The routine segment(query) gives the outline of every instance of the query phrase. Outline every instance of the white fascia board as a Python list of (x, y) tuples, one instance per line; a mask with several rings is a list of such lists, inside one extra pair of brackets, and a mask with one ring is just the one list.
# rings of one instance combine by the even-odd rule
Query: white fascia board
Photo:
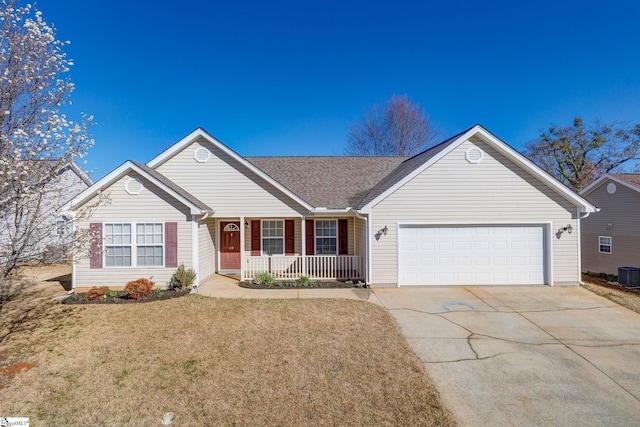
[(72, 209), (82, 204), (102, 190), (114, 183), (118, 179), (125, 175), (129, 171), (134, 171), (141, 175), (156, 185), (164, 191), (185, 205), (190, 208), (190, 213), (196, 215), (206, 213), (202, 210), (193, 204), (182, 196), (153, 177), (130, 161), (127, 161), (74, 198), (68, 204)]
[(218, 140), (202, 128), (198, 128), (168, 149), (163, 152), (147, 163), (148, 166), (154, 169), (170, 158), (175, 154), (198, 139), (203, 138), (243, 165), (307, 209), (311, 210), (314, 208), (298, 196), (245, 159), (240, 155)]
[(583, 213), (596, 211), (596, 207), (561, 183), (523, 155), (499, 139), (482, 127), (478, 125), (472, 129), (475, 135), (479, 135), (484, 141), (495, 148), (548, 186), (580, 209)]
[(597, 188), (607, 180), (609, 180), (626, 187), (636, 192), (640, 192), (640, 188), (637, 187), (615, 177), (609, 174), (605, 174), (589, 185), (583, 189), (580, 193), (580, 195), (585, 195), (593, 191)]

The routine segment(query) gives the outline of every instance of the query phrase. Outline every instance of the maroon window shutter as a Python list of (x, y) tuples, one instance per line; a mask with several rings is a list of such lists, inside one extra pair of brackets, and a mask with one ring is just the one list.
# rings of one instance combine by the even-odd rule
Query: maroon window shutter
[(103, 260), (102, 253), (102, 223), (90, 223), (91, 244), (90, 257), (90, 269), (99, 269), (103, 267), (102, 260)]
[(313, 220), (308, 220), (308, 218), (305, 222), (305, 243), (306, 249), (305, 251), (306, 255), (314, 255), (314, 250), (315, 236), (314, 238), (315, 230), (315, 224)]
[(261, 256), (261, 239), (260, 220), (251, 220), (251, 256)]
[(165, 267), (177, 267), (178, 262), (177, 239), (177, 222), (165, 222)]
[(348, 219), (339, 219), (338, 222), (338, 252), (340, 255), (344, 255), (348, 254)]
[(285, 220), (284, 234), (285, 246), (285, 255), (294, 255), (295, 249), (294, 250), (295, 243), (294, 224), (294, 220)]

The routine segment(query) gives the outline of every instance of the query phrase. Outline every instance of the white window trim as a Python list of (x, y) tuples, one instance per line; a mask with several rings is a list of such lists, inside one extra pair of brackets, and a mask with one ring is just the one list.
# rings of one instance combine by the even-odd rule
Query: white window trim
[[(285, 256), (286, 253), (285, 248), (285, 226), (284, 219), (278, 218), (271, 218), (269, 219), (261, 219), (260, 236), (260, 244), (261, 256)], [(270, 222), (275, 221), (281, 222), (282, 226), (283, 234), (282, 232), (282, 237), (267, 237), (267, 239), (282, 239), (282, 244), (283, 254), (275, 254), (269, 255), (264, 252), (264, 247), (263, 243), (265, 238), (263, 234), (264, 230), (264, 222)]]
[[(165, 229), (165, 222), (161, 221), (113, 221), (111, 222), (103, 222), (102, 227), (103, 255), (103, 268), (111, 269), (126, 268), (124, 269), (139, 268), (164, 268), (166, 264), (166, 257), (165, 244), (166, 240)], [(131, 224), (131, 244), (107, 244), (106, 239), (106, 224)], [(161, 224), (162, 230), (162, 244), (137, 244), (137, 224)], [(106, 259), (108, 246), (131, 246), (131, 266), (107, 266)], [(162, 265), (137, 265), (137, 246), (162, 246)]]
[[(314, 219), (314, 254), (321, 256), (330, 256), (335, 255), (336, 257), (339, 253), (339, 239), (338, 220), (331, 218), (322, 218), (320, 219)], [(317, 240), (318, 238), (316, 225), (317, 221), (333, 221), (335, 224), (336, 235), (335, 236), (336, 245), (336, 250), (334, 254), (318, 254), (317, 247)], [(322, 236), (319, 238), (327, 238), (327, 236)]]
[[(598, 251), (599, 253), (608, 254), (612, 254), (612, 250), (613, 246), (612, 241), (612, 237), (610, 236), (598, 236)], [(607, 246), (609, 247), (609, 251), (603, 251), (601, 250), (601, 246)], [(609, 239), (609, 243), (608, 244), (604, 243), (601, 243), (601, 239)]]

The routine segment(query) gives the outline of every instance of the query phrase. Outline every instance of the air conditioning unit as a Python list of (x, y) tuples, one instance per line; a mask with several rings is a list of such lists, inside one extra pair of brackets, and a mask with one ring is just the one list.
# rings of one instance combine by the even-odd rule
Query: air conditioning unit
[(640, 288), (640, 268), (634, 267), (618, 267), (618, 279), (619, 283), (627, 287), (634, 288)]

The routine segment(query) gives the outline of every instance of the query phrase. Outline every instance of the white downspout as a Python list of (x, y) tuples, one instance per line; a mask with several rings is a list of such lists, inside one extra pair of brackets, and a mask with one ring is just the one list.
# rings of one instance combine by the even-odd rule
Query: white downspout
[(240, 256), (241, 254), (240, 276), (241, 280), (245, 280), (245, 224), (245, 216), (240, 216), (240, 244)]
[(198, 293), (198, 288), (200, 276), (199, 271), (199, 221), (197, 220), (195, 215), (191, 215), (192, 223), (192, 267), (196, 273), (195, 285), (196, 293)]

